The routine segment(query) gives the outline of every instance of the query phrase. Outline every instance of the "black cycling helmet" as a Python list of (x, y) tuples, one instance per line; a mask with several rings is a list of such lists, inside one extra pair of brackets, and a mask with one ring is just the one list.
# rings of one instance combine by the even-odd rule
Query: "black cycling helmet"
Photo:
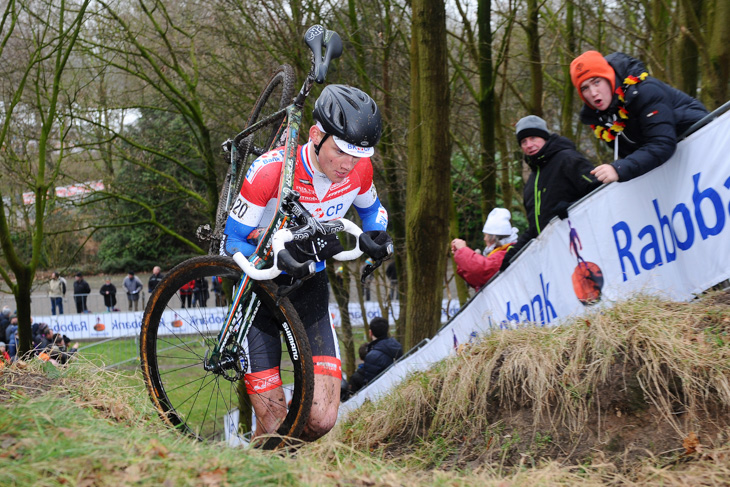
[(332, 84), (325, 87), (316, 101), (313, 112), (314, 120), (320, 123), (326, 134), (335, 136), (357, 147), (368, 148), (374, 147), (379, 141), (382, 131), (382, 122), (379, 110), (372, 98), (360, 89), (345, 85)]

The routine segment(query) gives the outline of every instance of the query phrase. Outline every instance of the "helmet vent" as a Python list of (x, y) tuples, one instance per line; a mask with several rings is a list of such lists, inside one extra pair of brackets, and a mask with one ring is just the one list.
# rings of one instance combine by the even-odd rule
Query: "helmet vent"
[(357, 102), (350, 97), (348, 96), (343, 96), (343, 99), (349, 103), (354, 109), (358, 110), (360, 107)]

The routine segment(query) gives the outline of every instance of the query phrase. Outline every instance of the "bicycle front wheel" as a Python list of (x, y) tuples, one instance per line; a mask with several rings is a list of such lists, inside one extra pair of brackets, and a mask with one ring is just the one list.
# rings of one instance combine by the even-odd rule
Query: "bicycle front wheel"
[[(206, 307), (182, 308), (178, 292), (184, 284), (203, 277), (209, 283), (213, 275), (237, 284), (243, 273), (231, 258), (223, 256), (205, 256), (189, 259), (172, 269), (158, 285), (150, 297), (142, 322), (140, 337), (140, 351), (142, 371), (149, 394), (162, 419), (171, 426), (200, 440), (231, 441), (248, 432), (245, 426), (251, 424), (250, 416), (241, 412), (251, 410), (242, 376), (247, 362), (254, 355), (264, 351), (248, 350), (247, 356), (233, 343), (223, 349), (218, 369), (210, 367), (210, 358), (218, 339), (218, 334), (227, 314), (227, 308)], [(276, 304), (276, 284), (270, 281), (255, 282), (253, 291), (274, 317), (272, 326), (278, 326), (282, 342), (281, 377), (288, 402), (287, 414), (277, 432), (277, 436), (268, 438), (259, 445), (271, 450), (286, 445), (286, 437), (297, 438), (303, 430), (312, 404), (314, 377), (311, 351), (301, 319), (287, 298)]]

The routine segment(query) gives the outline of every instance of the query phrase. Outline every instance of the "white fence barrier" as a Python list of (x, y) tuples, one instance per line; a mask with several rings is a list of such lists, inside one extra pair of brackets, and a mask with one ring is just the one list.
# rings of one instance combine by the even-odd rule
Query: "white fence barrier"
[(679, 143), (675, 155), (662, 166), (636, 179), (623, 183), (614, 183), (592, 194), (570, 211), (570, 219), (553, 221), (510, 267), (477, 293), (462, 310), (423, 347), (395, 364), (376, 380), (341, 406), (340, 417), (355, 409), (367, 399), (372, 400), (388, 392), (411, 372), (424, 370), (453, 353), (457, 346), (495, 328), (508, 328), (515, 322), (533, 321), (544, 326), (555, 325), (562, 320), (640, 293), (656, 295), (679, 301), (691, 300), (699, 293), (730, 277), (730, 118), (729, 112)]
[[(49, 324), (54, 331), (62, 333), (75, 340), (99, 340), (111, 338), (139, 336), (143, 312), (122, 312), (34, 316), (34, 322)], [(200, 313), (196, 310), (194, 324), (184, 308), (163, 312), (162, 323), (169, 323), (177, 334), (196, 333), (202, 331), (216, 332), (222, 327), (227, 311), (225, 307), (207, 307)], [(459, 311), (459, 303), (455, 300), (443, 300), (442, 323)], [(359, 303), (350, 303), (349, 307), (350, 319), (353, 326), (363, 326), (362, 313)], [(365, 302), (368, 320), (382, 315), (380, 304), (376, 302)], [(341, 317), (337, 304), (330, 303), (330, 315), (335, 326), (340, 327)], [(393, 324), (398, 315), (399, 307), (396, 301), (391, 306), (390, 320)]]

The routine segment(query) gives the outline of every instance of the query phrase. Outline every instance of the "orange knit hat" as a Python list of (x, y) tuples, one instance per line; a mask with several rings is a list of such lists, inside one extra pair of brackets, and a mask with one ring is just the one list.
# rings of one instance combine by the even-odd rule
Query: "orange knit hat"
[(610, 83), (612, 92), (615, 92), (615, 71), (600, 53), (596, 51), (586, 51), (571, 62), (570, 67), (570, 74), (572, 82), (582, 100), (587, 103), (581, 92), (580, 87), (581, 83), (587, 79), (598, 77), (607, 79)]

